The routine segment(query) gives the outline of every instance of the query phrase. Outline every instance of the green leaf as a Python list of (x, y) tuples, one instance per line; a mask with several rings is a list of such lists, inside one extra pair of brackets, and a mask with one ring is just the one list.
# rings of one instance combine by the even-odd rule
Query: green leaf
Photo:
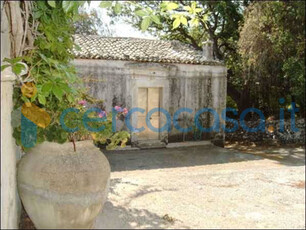
[(43, 14), (43, 12), (41, 11), (34, 11), (33, 14), (34, 19), (36, 19), (40, 18)]
[(68, 93), (72, 91), (71, 90), (67, 83), (59, 83), (59, 85), (61, 88), (63, 90)]
[(187, 25), (187, 20), (183, 15), (180, 20), (182, 24)]
[(204, 21), (204, 25), (207, 30), (208, 28), (206, 21), (205, 23)]
[(100, 7), (103, 8), (108, 8), (112, 6), (112, 2), (110, 1), (103, 1), (100, 3)]
[(186, 6), (183, 8), (191, 14), (194, 15), (197, 13), (201, 12), (202, 10), (202, 8), (196, 8), (197, 6), (196, 2), (192, 2), (191, 6)]
[(196, 9), (196, 2), (192, 2), (191, 5), (191, 7), (193, 10)]
[(167, 2), (161, 2), (160, 6), (161, 10), (161, 12), (163, 12), (167, 10)]
[(40, 57), (47, 63), (49, 64), (49, 61), (45, 55), (41, 53), (39, 53)]
[(25, 70), (25, 66), (23, 64), (19, 63), (16, 64), (12, 66), (12, 71), (17, 75), (19, 75), (24, 68)]
[(45, 105), (46, 104), (46, 100), (45, 96), (44, 96), (40, 94), (38, 96), (38, 100), (40, 104)]
[(171, 2), (167, 4), (167, 9), (168, 11), (176, 9), (180, 6), (179, 5), (173, 2)]
[(198, 13), (202, 11), (204, 9), (200, 8), (196, 8), (195, 11), (195, 13)]
[(56, 1), (47, 1), (50, 6), (54, 8), (56, 7)]
[(190, 21), (190, 25), (193, 26), (198, 26), (199, 25), (199, 21), (198, 18), (194, 18)]
[(57, 97), (57, 99), (61, 101), (63, 96), (64, 92), (58, 85), (54, 85), (56, 86), (53, 86), (52, 90), (53, 94)]
[(37, 97), (37, 93), (32, 97), (31, 96), (30, 101), (33, 102), (35, 101)]
[(74, 102), (74, 97), (73, 99), (72, 95), (69, 94), (67, 97), (67, 99), (70, 103)]
[(11, 65), (6, 64), (1, 66), (1, 71), (2, 71)]
[(69, 12), (73, 7), (73, 2), (69, 1), (63, 1), (62, 6), (63, 10), (64, 8), (65, 13)]
[(42, 87), (41, 91), (44, 95), (48, 95), (52, 89), (53, 84), (51, 83), (53, 82), (47, 82), (49, 83), (45, 83)]
[(189, 13), (193, 11), (192, 10), (190, 6), (184, 6), (184, 10), (189, 11)]
[(181, 14), (174, 14), (170, 16), (173, 18), (180, 18), (181, 16)]
[(26, 103), (30, 102), (29, 98), (28, 98), (23, 95), (21, 97), (22, 101)]
[(18, 58), (7, 59), (9, 58), (5, 58), (4, 57), (3, 62), (7, 62), (11, 64), (14, 64), (22, 60), (22, 57), (16, 57)]
[(155, 15), (151, 15), (151, 20), (157, 24), (161, 24), (159, 17)]
[(138, 16), (143, 17), (147, 15), (147, 12), (143, 10), (139, 10), (135, 11), (135, 14)]
[(180, 18), (176, 18), (173, 23), (173, 29), (177, 28), (178, 26), (179, 28), (180, 22), (181, 24)]
[(142, 20), (141, 25), (141, 29), (142, 31), (146, 31), (150, 25), (151, 23), (151, 18), (150, 17), (146, 17)]
[(202, 18), (203, 22), (206, 22), (208, 19), (209, 14), (208, 16), (208, 14), (204, 14), (203, 19)]
[(114, 9), (115, 14), (119, 14), (121, 11), (121, 4), (118, 2), (116, 2)]

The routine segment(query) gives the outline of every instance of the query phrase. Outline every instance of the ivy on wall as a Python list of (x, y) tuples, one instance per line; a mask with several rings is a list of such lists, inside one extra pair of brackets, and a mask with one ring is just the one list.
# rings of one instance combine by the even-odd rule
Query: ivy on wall
[[(74, 34), (73, 22), (78, 19), (78, 8), (86, 2), (78, 1), (45, 1), (27, 2), (26, 1), (13, 4), (7, 2), (6, 8), (19, 7), (20, 15), (24, 16), (22, 21), (25, 28), (21, 30), (21, 41), (24, 40), (24, 44), (28, 44), (29, 33), (34, 39), (31, 44), (22, 46), (23, 42), (17, 44), (21, 45), (12, 54), (12, 59), (4, 59), (5, 64), (1, 66), (1, 71), (7, 67), (11, 67), (17, 78), (13, 96), (15, 113), (20, 110), (25, 111), (33, 109), (37, 109), (37, 115), (39, 122), (37, 129), (37, 144), (47, 140), (62, 143), (68, 140), (75, 140), (76, 133), (70, 133), (64, 130), (60, 123), (60, 116), (65, 109), (72, 107), (80, 107), (80, 112), (76, 118), (78, 125), (82, 123), (81, 119), (85, 111), (77, 102), (86, 98), (86, 92), (81, 86), (81, 80), (77, 76), (75, 68), (71, 63), (73, 59), (72, 50), (74, 44), (72, 35)], [(114, 146), (120, 143), (124, 145), (129, 134), (125, 132), (114, 133), (101, 131), (99, 135), (103, 141), (108, 138), (110, 146)], [(20, 116), (14, 116), (18, 118), (14, 123), (14, 136), (18, 145), (22, 146)], [(88, 136), (88, 132), (81, 124), (78, 134)], [(108, 131), (111, 126), (111, 122), (104, 122)], [(68, 120), (67, 125), (73, 125), (76, 121)], [(43, 108), (45, 113), (39, 113), (39, 108)], [(100, 126), (103, 122), (95, 123)], [(28, 9), (25, 15), (24, 9)], [(11, 42), (15, 44), (14, 38)], [(90, 116), (98, 115), (93, 113)], [(14, 16), (9, 19), (13, 20)]]

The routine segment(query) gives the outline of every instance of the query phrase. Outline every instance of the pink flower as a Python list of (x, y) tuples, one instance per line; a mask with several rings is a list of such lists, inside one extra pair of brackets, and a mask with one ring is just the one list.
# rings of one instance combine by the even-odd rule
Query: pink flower
[(105, 111), (101, 111), (98, 115), (101, 119), (102, 118), (105, 116), (106, 116), (106, 112)]
[(117, 112), (123, 112), (123, 110), (120, 106), (116, 106), (114, 107)]
[(85, 100), (80, 100), (78, 103), (78, 104), (83, 105), (83, 106), (87, 104), (87, 101)]
[(128, 109), (126, 108), (125, 109), (124, 107), (123, 112), (125, 115), (128, 113)]

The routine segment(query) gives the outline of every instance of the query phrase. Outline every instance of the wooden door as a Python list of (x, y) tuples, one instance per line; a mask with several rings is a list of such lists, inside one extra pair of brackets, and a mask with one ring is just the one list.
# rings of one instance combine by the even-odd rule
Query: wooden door
[(144, 126), (145, 130), (139, 133), (137, 133), (139, 141), (140, 140), (155, 140), (159, 139), (159, 133), (152, 130), (147, 127), (146, 122), (146, 117), (149, 111), (155, 108), (158, 108), (158, 111), (153, 114), (150, 118), (151, 123), (153, 127), (158, 128), (160, 128), (160, 110), (159, 112), (160, 104), (160, 100), (161, 92), (160, 94), (161, 89), (159, 88), (138, 88), (138, 106), (146, 111), (142, 114), (143, 113), (138, 113), (138, 123), (137, 127), (139, 128)]

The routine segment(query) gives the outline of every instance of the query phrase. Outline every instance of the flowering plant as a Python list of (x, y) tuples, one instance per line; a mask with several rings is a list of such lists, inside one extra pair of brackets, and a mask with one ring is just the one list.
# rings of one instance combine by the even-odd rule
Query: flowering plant
[(87, 95), (83, 95), (83, 99), (79, 100), (74, 108), (78, 111), (77, 113), (73, 112), (69, 113), (62, 122), (69, 128), (74, 128), (76, 131), (69, 133), (69, 139), (74, 142), (78, 140), (93, 139), (96, 144), (100, 144), (105, 145), (107, 149), (113, 149), (120, 144), (121, 147), (124, 147), (129, 139), (130, 135), (127, 131), (117, 130), (116, 127), (113, 127), (113, 115), (117, 119), (121, 119), (121, 116), (125, 116), (128, 112), (127, 108), (122, 108), (116, 105), (113, 109), (115, 113), (111, 112), (106, 112), (103, 106), (103, 102), (95, 99)]
[[(117, 127), (113, 127), (112, 118), (113, 120), (113, 112), (106, 113), (108, 112), (102, 110), (99, 114), (100, 119), (101, 118), (106, 118), (107, 123), (106, 128), (103, 132), (92, 133), (92, 136), (96, 143), (103, 144), (107, 144), (107, 149), (113, 149), (120, 144), (121, 147), (125, 147), (128, 140), (129, 140), (130, 136), (130, 135), (127, 131), (117, 130)], [(120, 106), (116, 106), (112, 109), (116, 112), (115, 116), (117, 121), (125, 117), (128, 113), (128, 109), (126, 108), (121, 108)]]
[[(31, 1), (33, 7), (29, 17), (29, 24), (33, 25), (34, 34), (27, 37), (35, 38), (32, 45), (27, 46), (21, 53), (23, 56), (19, 54), (14, 55), (11, 59), (3, 59), (4, 65), (0, 66), (2, 71), (9, 67), (16, 76), (13, 94), (14, 108), (12, 116), (12, 125), (14, 129), (13, 135), (17, 144), (25, 150), (45, 141), (63, 143), (69, 140), (73, 141), (91, 136), (89, 130), (84, 129), (82, 118), (86, 112), (85, 107), (93, 103), (93, 99), (88, 97), (84, 96), (84, 88), (75, 68), (72, 64), (73, 56), (72, 48), (74, 47), (73, 36), (74, 32), (73, 23), (74, 18), (78, 15), (78, 7), (84, 3), (84, 1), (62, 1), (41, 1)], [(106, 121), (95, 122), (87, 122), (89, 127), (98, 126), (105, 122), (105, 131), (101, 130), (97, 133), (105, 138), (113, 147), (115, 142), (124, 145), (128, 137), (128, 133), (121, 133), (113, 137), (115, 133), (108, 127), (111, 127), (111, 120), (105, 111), (98, 115), (93, 112), (87, 115), (90, 117), (107, 117)], [(78, 109), (79, 113), (69, 113), (65, 118), (61, 116), (65, 110), (71, 108)], [(77, 127), (73, 132), (69, 132), (63, 128), (61, 120), (65, 123), (67, 127)], [(68, 119), (71, 117), (75, 119)]]

